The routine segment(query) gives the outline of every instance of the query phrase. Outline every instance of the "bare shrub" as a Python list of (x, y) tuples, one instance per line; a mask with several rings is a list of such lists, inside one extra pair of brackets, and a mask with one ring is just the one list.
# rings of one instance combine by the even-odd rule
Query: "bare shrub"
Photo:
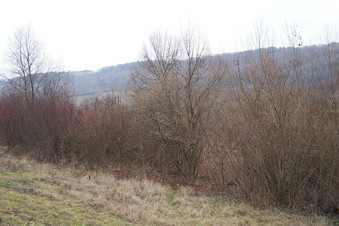
[(198, 175), (202, 156), (205, 150), (205, 138), (208, 131), (215, 122), (209, 117), (212, 110), (216, 105), (217, 95), (219, 93), (222, 75), (219, 67), (216, 67), (218, 61), (213, 58), (208, 56), (208, 47), (206, 42), (198, 36), (197, 37), (191, 29), (179, 37), (171, 37), (165, 34), (156, 34), (151, 36), (149, 46), (145, 46), (142, 54), (141, 69), (135, 72), (133, 76), (133, 91), (134, 103), (143, 126), (148, 132), (147, 143), (155, 142), (156, 146), (148, 155), (156, 157), (160, 156), (169, 168), (174, 168), (177, 173), (185, 177), (187, 181), (194, 181)]
[[(225, 133), (233, 139), (232, 146), (236, 151), (232, 152), (232, 169), (235, 174), (235, 180), (240, 187), (244, 195), (256, 204), (271, 204), (287, 207), (305, 207), (311, 204), (323, 210), (335, 206), (338, 201), (338, 179), (339, 167), (338, 163), (339, 139), (337, 117), (337, 111), (334, 106), (325, 103), (333, 101), (333, 92), (325, 96), (310, 84), (315, 84), (314, 79), (303, 73), (302, 54), (297, 45), (286, 49), (285, 62), (278, 62), (276, 57), (274, 48), (265, 48), (259, 45), (257, 52), (249, 52), (247, 56), (242, 59), (238, 59), (229, 71), (230, 81), (233, 85), (233, 97), (229, 101), (237, 104), (237, 117), (228, 120), (236, 121), (238, 125), (237, 133)], [(267, 36), (258, 34), (256, 42), (261, 44), (266, 42), (261, 39)], [(234, 82), (233, 77), (239, 78)], [(330, 82), (332, 89), (334, 83)], [(313, 101), (316, 96), (317, 102)]]
[(108, 96), (102, 99), (96, 98), (94, 102), (88, 102), (78, 108), (74, 113), (72, 120), (65, 133), (64, 148), (64, 152), (67, 156), (67, 160), (80, 163), (85, 163), (91, 166), (101, 166), (103, 167), (115, 163), (120, 165), (120, 163), (125, 162), (131, 159), (133, 154), (128, 150), (132, 149), (133, 143), (131, 132), (132, 130), (134, 120), (129, 107), (123, 103), (119, 97)]

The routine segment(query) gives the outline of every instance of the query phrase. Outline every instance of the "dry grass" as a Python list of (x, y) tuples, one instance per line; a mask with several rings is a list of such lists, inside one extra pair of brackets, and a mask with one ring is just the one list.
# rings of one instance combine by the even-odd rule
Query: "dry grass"
[(299, 215), (286, 213), (276, 210), (257, 210), (246, 204), (232, 202), (222, 197), (196, 196), (190, 188), (184, 187), (174, 190), (166, 186), (158, 184), (148, 180), (139, 180), (133, 179), (127, 180), (115, 179), (113, 175), (97, 172), (92, 172), (47, 164), (41, 164), (23, 157), (15, 157), (0, 148), (0, 196), (2, 200), (0, 206), (0, 224), (8, 225), (19, 224), (44, 225), (54, 224), (69, 225), (202, 225), (325, 225), (329, 223), (328, 219), (317, 216), (307, 217)]

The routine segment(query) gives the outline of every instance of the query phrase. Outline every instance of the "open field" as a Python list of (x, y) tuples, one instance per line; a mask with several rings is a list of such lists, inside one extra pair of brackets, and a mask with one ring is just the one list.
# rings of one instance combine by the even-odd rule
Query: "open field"
[(324, 217), (315, 216), (307, 217), (283, 212), (276, 210), (257, 210), (246, 204), (232, 202), (222, 197), (196, 196), (191, 188), (181, 188), (177, 190), (146, 180), (122, 179), (115, 179), (112, 175), (98, 172), (92, 172), (47, 164), (41, 164), (24, 157), (16, 157), (6, 152), (4, 148), (0, 148), (0, 225), (327, 225), (335, 222)]

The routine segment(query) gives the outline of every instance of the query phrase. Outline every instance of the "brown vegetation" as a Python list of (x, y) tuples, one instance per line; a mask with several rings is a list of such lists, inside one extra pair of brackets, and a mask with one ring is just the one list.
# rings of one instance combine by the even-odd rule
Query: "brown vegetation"
[[(257, 206), (264, 205), (293, 208), (305, 211), (338, 214), (339, 162), (339, 104), (338, 93), (339, 63), (338, 46), (330, 43), (324, 47), (325, 52), (307, 56), (301, 55), (299, 37), (292, 34), (290, 40), (291, 47), (286, 49), (283, 58), (277, 58), (266, 35), (259, 32), (254, 41), (257, 52), (249, 51), (247, 55), (228, 62), (221, 57), (208, 56), (208, 44), (190, 30), (178, 37), (171, 37), (165, 34), (156, 34), (151, 37), (149, 45), (144, 47), (140, 69), (133, 74), (131, 98), (126, 102), (117, 97), (97, 98), (78, 107), (69, 98), (67, 90), (58, 79), (52, 80), (50, 76), (31, 76), (32, 72), (20, 75), (28, 78), (27, 86), (12, 82), (9, 90), (0, 97), (0, 136), (3, 143), (12, 148), (20, 146), (23, 150), (41, 160), (106, 169), (110, 167), (132, 166), (141, 168), (140, 172), (147, 176), (151, 174), (158, 175), (165, 174), (164, 180), (171, 181), (168, 175), (205, 191), (227, 194), (238, 199), (246, 200)], [(327, 79), (317, 80), (316, 71), (302, 65), (303, 59), (326, 67)], [(43, 82), (31, 82), (30, 78), (44, 78)]]

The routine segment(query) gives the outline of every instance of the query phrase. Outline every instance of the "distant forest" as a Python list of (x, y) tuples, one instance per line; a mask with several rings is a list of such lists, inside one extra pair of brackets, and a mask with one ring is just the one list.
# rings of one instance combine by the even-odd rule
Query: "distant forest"
[[(140, 62), (132, 62), (124, 64), (104, 67), (97, 71), (91, 71), (87, 70), (81, 71), (75, 71), (65, 72), (65, 76), (67, 76), (72, 87), (71, 92), (72, 96), (89, 96), (103, 93), (118, 92), (128, 89), (128, 82), (130, 79), (133, 70), (137, 70), (140, 66)], [(304, 75), (305, 73), (305, 79), (311, 82), (315, 79), (320, 80), (326, 80), (328, 75), (326, 67), (326, 61), (325, 57), (326, 46), (320, 45), (314, 45), (312, 46), (304, 46), (298, 48), (302, 56), (299, 63), (303, 65)], [(233, 53), (225, 53), (220, 55), (229, 62), (242, 62), (241, 67), (245, 67), (243, 63), (247, 55), (250, 54), (258, 58), (260, 50), (259, 49)], [(293, 51), (292, 47), (288, 48), (278, 48), (272, 47), (269, 49), (274, 50), (276, 56), (276, 60), (282, 64), (286, 63), (286, 59), (284, 59), (286, 51)], [(0, 89), (5, 88), (5, 81), (0, 79)], [(339, 48), (339, 43), (330, 43), (337, 49)]]

